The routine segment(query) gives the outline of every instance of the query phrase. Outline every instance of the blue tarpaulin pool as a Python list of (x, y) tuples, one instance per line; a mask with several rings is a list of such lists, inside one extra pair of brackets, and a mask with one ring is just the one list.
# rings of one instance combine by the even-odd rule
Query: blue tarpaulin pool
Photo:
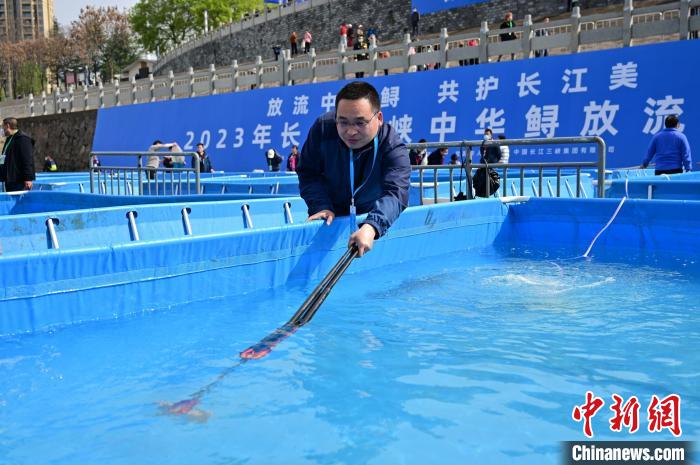
[[(700, 202), (628, 200), (585, 260), (581, 255), (618, 207), (620, 200), (522, 199), (507, 203), (493, 199), (409, 208), (367, 256), (354, 261), (316, 318), (262, 360), (236, 367), (239, 353), (287, 320), (345, 249), (350, 228), (346, 218), (339, 218), (330, 226), (305, 222), (305, 207), (299, 198), (133, 205), (0, 216), (0, 289), (0, 458), (12, 464), (257, 463), (478, 463), (561, 464), (559, 441), (583, 438), (582, 425), (571, 418), (572, 407), (583, 403), (587, 389), (611, 403), (611, 395), (638, 396), (645, 410), (652, 396), (682, 395), (683, 439), (698, 439), (697, 375), (700, 326), (695, 299), (700, 288), (698, 278)], [(592, 424), (597, 440), (672, 440), (671, 431), (612, 432), (608, 426), (609, 411), (600, 413)], [(215, 380), (197, 408), (206, 413), (206, 423), (162, 414), (161, 404), (182, 400)], [(55, 217), (59, 249), (52, 248), (45, 221)], [(138, 212), (139, 240), (135, 240), (127, 220), (128, 211)], [(190, 235), (183, 220), (183, 209), (189, 209)], [(13, 228), (23, 228), (23, 240), (12, 237)], [(243, 205), (248, 207), (253, 226), (244, 218)]]

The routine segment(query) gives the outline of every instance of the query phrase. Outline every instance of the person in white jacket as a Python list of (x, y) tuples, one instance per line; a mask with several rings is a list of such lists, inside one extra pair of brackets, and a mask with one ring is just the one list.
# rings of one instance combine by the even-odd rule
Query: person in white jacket
[[(500, 148), (501, 152), (501, 156), (499, 160), (499, 163), (508, 163), (509, 161), (509, 146), (505, 145), (501, 145)], [(505, 140), (506, 138), (505, 134), (501, 134), (497, 137), (501, 140)]]

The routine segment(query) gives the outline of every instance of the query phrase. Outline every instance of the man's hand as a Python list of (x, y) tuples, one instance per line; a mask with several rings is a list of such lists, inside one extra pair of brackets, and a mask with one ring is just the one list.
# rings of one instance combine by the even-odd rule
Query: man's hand
[(312, 221), (321, 219), (325, 219), (327, 225), (330, 225), (333, 221), (335, 217), (335, 215), (332, 211), (328, 210), (323, 210), (311, 216), (306, 220), (308, 221)]
[(25, 181), (24, 184), (24, 189), (26, 190), (30, 190), (32, 189), (33, 183), (32, 181)]
[(348, 247), (355, 245), (358, 249), (358, 256), (361, 257), (367, 252), (371, 250), (377, 233), (373, 226), (368, 224), (363, 224), (357, 231), (350, 236)]

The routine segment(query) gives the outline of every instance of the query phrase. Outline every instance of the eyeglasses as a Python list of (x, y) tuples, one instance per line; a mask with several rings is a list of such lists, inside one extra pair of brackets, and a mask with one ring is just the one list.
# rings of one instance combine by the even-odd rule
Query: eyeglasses
[(372, 120), (376, 117), (380, 110), (374, 113), (372, 117), (368, 120), (363, 119), (353, 122), (343, 119), (336, 119), (336, 124), (340, 129), (345, 130), (352, 128), (356, 128), (359, 131), (365, 130)]

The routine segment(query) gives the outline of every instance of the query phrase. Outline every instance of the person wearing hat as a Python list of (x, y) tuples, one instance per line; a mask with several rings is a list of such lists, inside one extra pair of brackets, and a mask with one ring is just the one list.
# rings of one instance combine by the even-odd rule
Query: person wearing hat
[(278, 154), (276, 150), (271, 148), (266, 151), (266, 158), (269, 170), (269, 171), (274, 172), (280, 172), (280, 166), (283, 160), (283, 158)]

